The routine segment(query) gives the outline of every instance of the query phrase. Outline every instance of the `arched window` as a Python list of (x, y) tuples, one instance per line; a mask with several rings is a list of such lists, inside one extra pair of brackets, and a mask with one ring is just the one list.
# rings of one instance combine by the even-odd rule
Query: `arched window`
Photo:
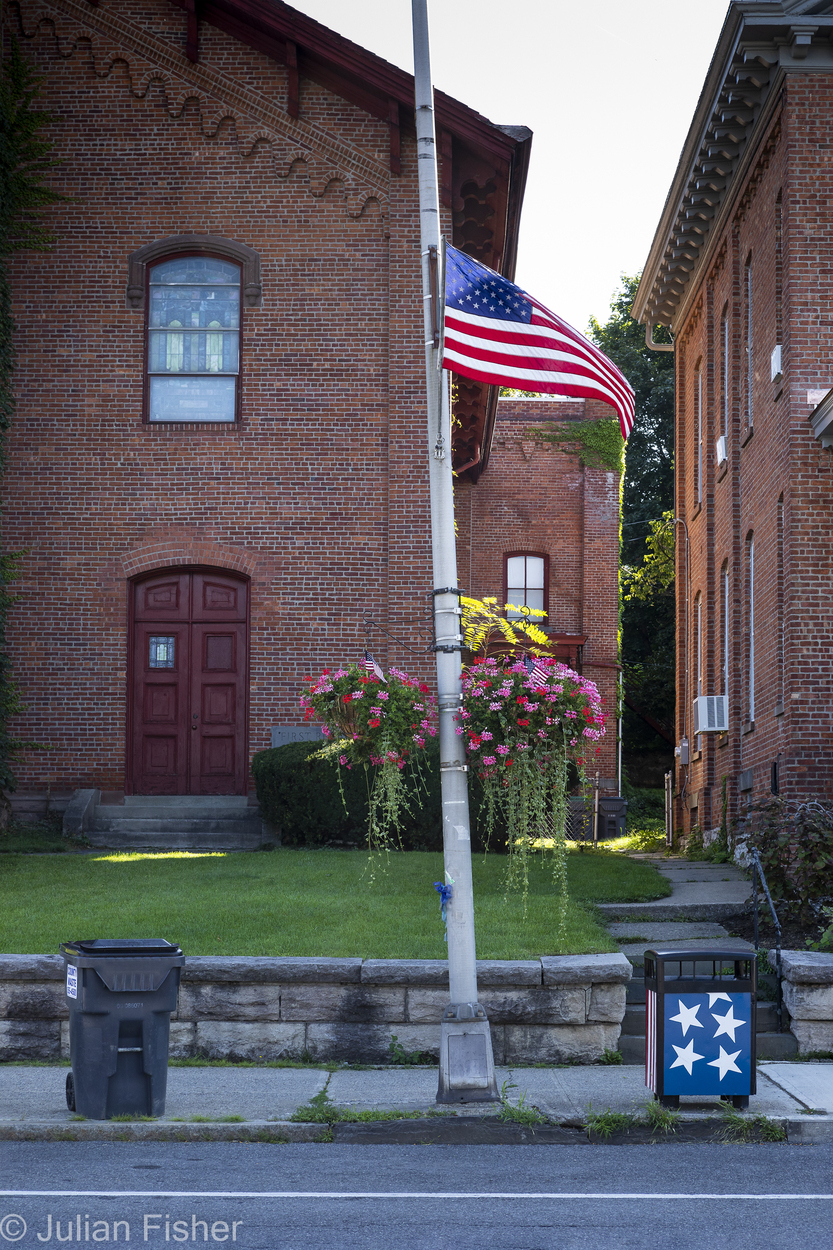
[(240, 418), (240, 374), (239, 370), (241, 310), (260, 308), (262, 295), (260, 255), (248, 245), (222, 236), (196, 233), (174, 236), (146, 243), (128, 257), (127, 307), (134, 312), (144, 312), (146, 319), (144, 420), (155, 422), (191, 423), (195, 422), (230, 423)]
[(241, 266), (232, 260), (204, 255), (168, 257), (148, 267), (147, 330), (147, 419), (151, 422), (235, 422), (238, 412), (241, 292)]
[(505, 556), (505, 603), (513, 605), (513, 609), (507, 611), (507, 619), (519, 619), (524, 615), (521, 609), (524, 607), (548, 611), (548, 556), (536, 553), (510, 553)]

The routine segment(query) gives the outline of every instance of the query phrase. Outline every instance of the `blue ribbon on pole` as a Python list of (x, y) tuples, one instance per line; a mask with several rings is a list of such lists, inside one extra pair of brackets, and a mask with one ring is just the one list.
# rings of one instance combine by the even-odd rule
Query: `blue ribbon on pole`
[(441, 917), (443, 922), (446, 927), (444, 936), (446, 942), (448, 941), (447, 932), (447, 905), (453, 896), (453, 889), (452, 885), (441, 882), (434, 882), (434, 887), (440, 895)]

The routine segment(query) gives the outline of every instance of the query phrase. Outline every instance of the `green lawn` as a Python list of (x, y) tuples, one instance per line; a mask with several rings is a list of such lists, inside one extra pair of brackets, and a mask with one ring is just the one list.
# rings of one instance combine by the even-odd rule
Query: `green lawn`
[[(98, 937), (161, 937), (180, 943), (187, 955), (318, 955), (390, 958), (445, 958), (446, 951), (434, 882), (442, 877), (442, 856), (415, 852), (390, 856), (387, 871), (369, 884), (366, 852), (286, 850), (271, 853), (169, 854), (8, 855), (1, 858), (2, 902), (0, 909), (0, 951), (27, 953), (56, 952), (60, 941)], [(555, 901), (549, 867), (536, 858), (531, 874), (526, 922), (520, 895), (504, 896), (505, 858), (495, 855), (473, 858), (478, 957), (503, 959), (532, 957), (543, 954), (609, 951), (617, 948), (585, 904), (608, 901), (645, 901), (666, 895), (671, 889), (650, 865), (612, 854), (587, 852), (569, 855), (570, 904), (566, 947), (559, 952), (555, 935)]]

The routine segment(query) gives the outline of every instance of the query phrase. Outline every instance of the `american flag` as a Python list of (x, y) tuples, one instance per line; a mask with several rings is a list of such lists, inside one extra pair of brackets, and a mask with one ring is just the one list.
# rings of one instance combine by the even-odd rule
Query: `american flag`
[(382, 682), (387, 684), (386, 679), (381, 668), (372, 656), (366, 650), (360, 663), (361, 667), (372, 673)]
[(618, 412), (623, 439), (628, 437), (634, 421), (635, 392), (615, 364), (573, 327), (505, 278), (449, 245), (446, 250), (445, 317), (443, 367), (460, 375), (485, 382), (529, 391), (604, 400)]
[(526, 665), (530, 680), (536, 688), (541, 688), (545, 686), (548, 680), (548, 674), (541, 666), (531, 659), (527, 659)]

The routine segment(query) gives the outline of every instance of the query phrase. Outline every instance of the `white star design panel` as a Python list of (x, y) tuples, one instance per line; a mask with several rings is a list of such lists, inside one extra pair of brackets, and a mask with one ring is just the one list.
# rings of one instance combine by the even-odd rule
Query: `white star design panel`
[(663, 1093), (669, 1095), (742, 1095), (750, 1093), (752, 1066), (751, 994), (747, 993), (715, 993), (677, 994), (671, 992), (664, 995)]

